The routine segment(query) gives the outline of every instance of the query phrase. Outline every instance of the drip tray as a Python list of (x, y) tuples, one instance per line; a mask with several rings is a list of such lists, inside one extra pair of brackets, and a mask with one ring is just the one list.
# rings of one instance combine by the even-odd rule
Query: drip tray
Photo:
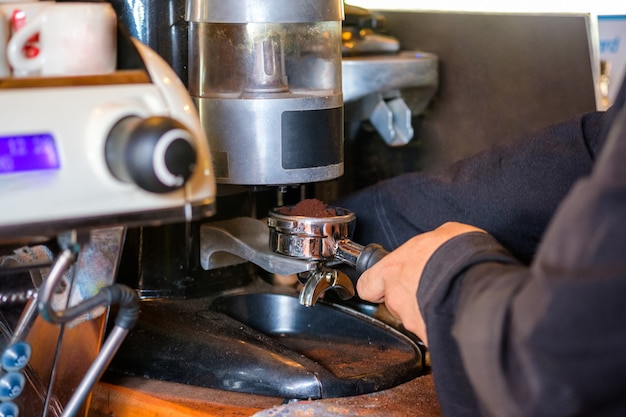
[(343, 306), (319, 301), (313, 308), (302, 307), (294, 295), (264, 292), (232, 294), (208, 299), (143, 301), (139, 323), (125, 340), (110, 366), (112, 372), (211, 388), (292, 399), (316, 399), (357, 395), (390, 388), (422, 374), (422, 353), (417, 344), (410, 338), (378, 320)]

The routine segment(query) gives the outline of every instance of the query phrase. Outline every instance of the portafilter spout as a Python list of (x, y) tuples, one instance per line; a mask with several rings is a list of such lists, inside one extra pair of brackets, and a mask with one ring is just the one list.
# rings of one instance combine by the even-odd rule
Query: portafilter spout
[[(352, 298), (355, 294), (354, 285), (351, 280), (346, 274), (335, 269), (323, 267), (316, 270), (298, 274), (299, 279), (303, 284), (299, 299), (301, 304), (308, 307), (313, 306), (322, 294), (330, 289), (335, 290), (340, 298), (344, 300)], [(343, 239), (337, 242), (333, 259), (349, 265), (355, 268), (359, 275), (372, 266), (385, 256), (388, 252), (380, 245), (375, 243), (364, 246), (352, 241), (349, 239)]]

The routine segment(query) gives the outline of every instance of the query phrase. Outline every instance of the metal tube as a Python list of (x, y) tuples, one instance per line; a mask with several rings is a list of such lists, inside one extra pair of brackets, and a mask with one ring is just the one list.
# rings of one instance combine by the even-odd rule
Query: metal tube
[(79, 385), (65, 407), (64, 411), (61, 417), (74, 417), (79, 410), (95, 384), (104, 372), (110, 363), (112, 359), (124, 340), (129, 330), (119, 326), (115, 326), (112, 330), (109, 336), (103, 345), (98, 355), (92, 364)]
[(26, 335), (30, 328), (36, 317), (37, 311), (37, 293), (35, 293), (32, 300), (27, 304), (26, 309), (23, 313), (21, 318), (18, 322), (15, 328), (13, 335), (9, 344), (13, 344), (25, 340)]
[(42, 286), (39, 293), (38, 302), (39, 312), (46, 321), (54, 323), (62, 323), (70, 320), (63, 321), (63, 317), (52, 308), (51, 302), (54, 292), (63, 276), (68, 270), (74, 261), (75, 257), (76, 251), (69, 249), (64, 249), (61, 253), (53, 265), (48, 277)]

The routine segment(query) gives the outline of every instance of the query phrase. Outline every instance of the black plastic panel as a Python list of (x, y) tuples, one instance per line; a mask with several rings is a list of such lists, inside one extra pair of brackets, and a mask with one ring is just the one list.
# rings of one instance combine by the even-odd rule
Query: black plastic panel
[(338, 108), (302, 111), (287, 111), (282, 113), (282, 143), (281, 156), (283, 169), (295, 169), (319, 167), (338, 164), (343, 162), (343, 107)]

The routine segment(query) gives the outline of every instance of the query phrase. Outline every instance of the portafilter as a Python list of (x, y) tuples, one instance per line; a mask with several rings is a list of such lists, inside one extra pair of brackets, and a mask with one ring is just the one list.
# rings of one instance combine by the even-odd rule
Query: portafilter
[(312, 217), (288, 214), (293, 207), (284, 206), (271, 209), (268, 216), (269, 236), (269, 244), (272, 251), (284, 255), (304, 260), (339, 261), (355, 268), (358, 273), (362, 273), (381, 259), (388, 253), (381, 245), (374, 243), (363, 246), (351, 240), (357, 216), (352, 212), (344, 208), (328, 206), (328, 213), (336, 214), (324, 217)]

